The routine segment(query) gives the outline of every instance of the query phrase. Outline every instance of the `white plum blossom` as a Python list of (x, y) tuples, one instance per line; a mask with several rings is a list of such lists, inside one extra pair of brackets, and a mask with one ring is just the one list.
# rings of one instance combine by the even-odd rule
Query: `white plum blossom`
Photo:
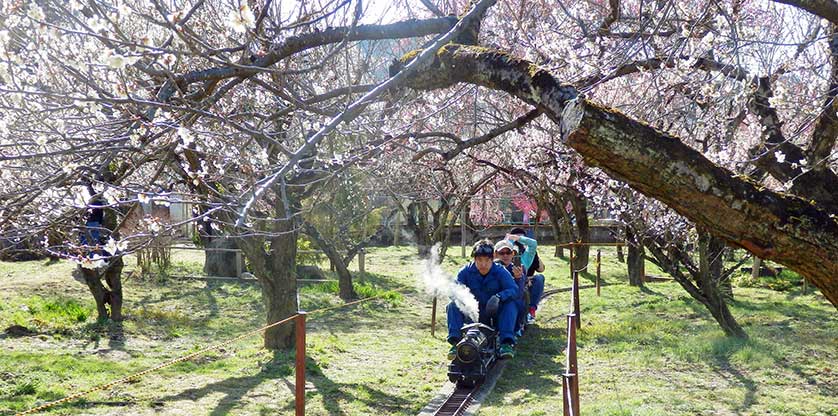
[(72, 174), (79, 166), (79, 164), (74, 162), (68, 162), (62, 165), (62, 170), (67, 174)]
[(103, 267), (105, 265), (105, 261), (103, 257), (98, 254), (93, 254), (93, 257), (83, 257), (74, 261), (79, 264), (82, 268), (89, 269), (95, 269)]
[(243, 33), (249, 28), (255, 26), (255, 17), (251, 9), (247, 4), (244, 4), (235, 10), (228, 15), (227, 25), (236, 32)]
[(194, 138), (191, 132), (188, 128), (184, 127), (179, 127), (177, 130), (177, 135), (181, 140), (184, 146), (188, 146), (194, 142)]
[(104, 248), (108, 253), (115, 254), (125, 251), (127, 248), (128, 244), (126, 240), (117, 241), (110, 237)]
[(778, 150), (774, 152), (774, 155), (778, 163), (784, 163), (785, 161), (786, 156), (783, 152)]
[(39, 21), (43, 21), (45, 17), (45, 15), (43, 11), (40, 6), (39, 6), (33, 2), (30, 6), (29, 10), (28, 11), (27, 16), (34, 20)]

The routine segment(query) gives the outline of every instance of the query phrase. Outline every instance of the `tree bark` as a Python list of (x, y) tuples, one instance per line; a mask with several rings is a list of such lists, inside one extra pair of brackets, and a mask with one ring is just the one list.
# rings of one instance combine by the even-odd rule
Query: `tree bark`
[(122, 257), (112, 257), (106, 266), (99, 269), (89, 269), (78, 266), (73, 273), (82, 277), (93, 297), (97, 307), (98, 320), (103, 321), (109, 319), (116, 321), (122, 321), (122, 304), (123, 298), (121, 280), (121, 274), (124, 264)]
[(628, 246), (628, 251), (627, 266), (629, 282), (631, 286), (643, 286), (645, 279), (645, 251), (640, 237), (634, 231), (627, 227), (626, 230)]
[[(266, 308), (266, 320), (268, 324), (274, 323), (296, 314), (299, 309), (297, 294), (296, 269), (296, 259), (300, 205), (289, 196), (288, 210), (281, 200), (275, 202), (275, 212), (288, 214), (284, 219), (275, 220), (272, 232), (276, 235), (269, 239), (270, 249), (266, 250), (266, 240), (258, 236), (243, 237), (240, 241), (240, 246), (245, 254), (255, 275), (261, 284), (263, 301)], [(295, 339), (294, 326), (288, 324), (272, 327), (264, 332), (264, 347), (271, 350), (293, 348)]]
[(569, 105), (564, 113), (563, 136), (569, 145), (581, 153), (589, 164), (598, 166), (611, 176), (627, 183), (640, 192), (659, 200), (715, 235), (762, 258), (777, 261), (806, 276), (834, 305), (838, 305), (838, 221), (817, 205), (797, 197), (767, 190), (714, 164), (675, 138), (611, 110), (600, 108), (582, 100)]
[(639, 192), (659, 200), (715, 235), (762, 258), (776, 261), (798, 272), (819, 288), (829, 301), (838, 307), (838, 220), (835, 213), (807, 200), (767, 190), (716, 165), (701, 154), (674, 137), (628, 117), (615, 110), (600, 107), (579, 98), (575, 87), (558, 82), (550, 73), (526, 60), (518, 59), (497, 51), (478, 47), (449, 44), (439, 49), (433, 67), (412, 79), (408, 86), (417, 89), (434, 89), (446, 87), (458, 82), (465, 82), (505, 91), (543, 110), (545, 114), (561, 126), (562, 139), (591, 165), (597, 166), (613, 178), (627, 183)]
[(348, 269), (346, 264), (331, 242), (323, 236), (320, 233), (312, 224), (306, 222), (303, 226), (305, 232), (318, 246), (326, 255), (334, 266), (339, 278), (339, 295), (341, 299), (348, 302), (355, 299), (357, 295), (354, 290), (351, 273)]
[[(575, 220), (576, 234), (579, 242), (590, 243), (590, 231), (587, 208), (587, 202), (583, 195), (574, 190), (572, 190), (566, 193), (566, 197), (570, 201)], [(575, 247), (574, 256), (574, 270), (581, 272), (587, 272), (587, 268), (589, 260), (590, 247), (585, 245)]]

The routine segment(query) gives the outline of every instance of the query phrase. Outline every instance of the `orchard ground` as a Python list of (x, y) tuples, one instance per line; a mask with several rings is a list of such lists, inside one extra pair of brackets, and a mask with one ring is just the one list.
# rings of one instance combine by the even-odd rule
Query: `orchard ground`
[[(732, 312), (751, 337), (748, 341), (726, 339), (705, 308), (694, 301), (673, 281), (650, 283), (643, 289), (628, 286), (624, 264), (617, 262), (612, 248), (604, 248), (602, 297), (596, 297), (593, 289), (581, 290), (582, 328), (578, 335), (582, 414), (591, 415), (838, 415), (838, 319), (835, 308), (811, 288), (805, 295), (795, 277), (771, 281), (771, 287), (736, 287)], [(40, 262), (0, 263), (0, 331), (17, 324), (31, 331), (0, 335), (0, 414), (11, 414), (136, 372), (264, 325), (264, 313), (258, 286), (252, 284), (165, 278), (128, 278), (124, 285), (126, 321), (121, 325), (96, 322), (94, 305), (86, 287), (69, 277), (73, 264)], [(308, 317), (307, 415), (415, 415), (447, 380), (444, 308), (440, 308), (436, 337), (430, 335), (430, 305), (415, 275), (419, 265), (413, 247), (369, 249), (365, 276), (354, 276), (360, 296), (383, 295), (382, 299)], [(259, 337), (251, 337), (195, 359), (49, 410), (47, 414), (208, 415), (293, 414), (293, 351), (274, 353), (262, 349)], [(565, 325), (570, 296), (563, 292), (548, 299), (539, 312), (537, 325), (527, 332), (495, 390), (480, 410), (480, 415), (551, 415), (561, 413), (561, 374), (564, 367)], [(339, 304), (336, 282), (304, 285), (299, 298), (305, 311)], [(202, 256), (200, 252), (176, 252), (170, 274), (199, 274)], [(570, 284), (566, 261), (546, 255), (548, 287), (566, 287)], [(453, 274), (465, 261), (453, 246), (444, 264)], [(665, 275), (649, 263), (648, 274)], [(540, 252), (552, 253), (553, 247), (541, 247)]]

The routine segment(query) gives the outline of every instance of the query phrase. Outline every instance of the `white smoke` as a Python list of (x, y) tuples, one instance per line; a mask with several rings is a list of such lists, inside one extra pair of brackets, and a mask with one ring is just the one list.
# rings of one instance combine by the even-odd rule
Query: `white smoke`
[(425, 292), (429, 297), (442, 300), (449, 299), (454, 302), (457, 307), (474, 322), (478, 322), (479, 312), (479, 308), (478, 303), (474, 296), (467, 287), (457, 282), (455, 278), (447, 273), (441, 266), (439, 260), (439, 254), (441, 243), (437, 243), (431, 248), (430, 257), (424, 260), (419, 271), (421, 277)]

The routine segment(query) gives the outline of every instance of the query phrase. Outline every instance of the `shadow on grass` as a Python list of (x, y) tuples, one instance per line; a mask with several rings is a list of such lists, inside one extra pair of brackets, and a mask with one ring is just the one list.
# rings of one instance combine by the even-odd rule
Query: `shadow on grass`
[[(566, 342), (566, 329), (560, 326), (554, 327), (547, 327), (531, 326), (517, 344), (515, 358), (508, 364), (504, 373), (499, 380), (494, 392), (487, 400), (487, 404), (517, 405), (516, 400), (529, 400), (525, 397), (514, 398), (523, 386), (528, 390), (529, 399), (540, 397), (561, 396), (561, 374), (565, 372), (564, 363), (564, 350)], [(567, 319), (562, 314), (559, 319)]]
[[(313, 384), (315, 388), (315, 392), (307, 392), (306, 396), (307, 400), (312, 397), (320, 395), (324, 407), (330, 416), (343, 415), (348, 413), (341, 408), (340, 403), (359, 402), (371, 410), (368, 414), (390, 414), (414, 406), (418, 404), (386, 393), (367, 384), (353, 383), (337, 383), (333, 381), (324, 374), (319, 364), (315, 359), (308, 357), (306, 363), (306, 376), (307, 382)], [(296, 405), (292, 402), (282, 409), (288, 411), (281, 414), (290, 414)], [(286, 379), (285, 383), (290, 390), (294, 392), (294, 385)]]
[(293, 351), (275, 351), (271, 360), (262, 365), (260, 372), (254, 375), (227, 378), (198, 388), (187, 389), (177, 394), (163, 397), (153, 403), (159, 407), (164, 406), (166, 402), (185, 400), (192, 401), (217, 393), (223, 393), (224, 397), (219, 400), (217, 406), (207, 414), (211, 416), (216, 416), (232, 414), (236, 406), (248, 392), (268, 380), (284, 378), (292, 374), (294, 360)]
[(737, 383), (745, 388), (745, 395), (741, 404), (735, 410), (737, 415), (748, 410), (755, 402), (755, 398), (757, 389), (757, 385), (752, 379), (747, 377), (743, 372), (730, 363), (729, 357), (746, 346), (750, 344), (748, 340), (731, 338), (723, 338), (713, 341), (712, 348), (714, 352), (713, 358), (710, 362), (714, 368), (714, 372), (718, 374), (723, 378), (727, 378), (732, 377)]
[(738, 299), (731, 303), (738, 308), (746, 310), (749, 312), (775, 312), (798, 320), (802, 322), (830, 319), (831, 317), (826, 311), (812, 307), (800, 302), (795, 303), (775, 302), (770, 301), (756, 302)]
[(644, 283), (638, 287), (641, 292), (648, 295), (651, 295), (663, 297), (664, 296), (662, 293), (655, 291), (650, 288), (648, 284)]

